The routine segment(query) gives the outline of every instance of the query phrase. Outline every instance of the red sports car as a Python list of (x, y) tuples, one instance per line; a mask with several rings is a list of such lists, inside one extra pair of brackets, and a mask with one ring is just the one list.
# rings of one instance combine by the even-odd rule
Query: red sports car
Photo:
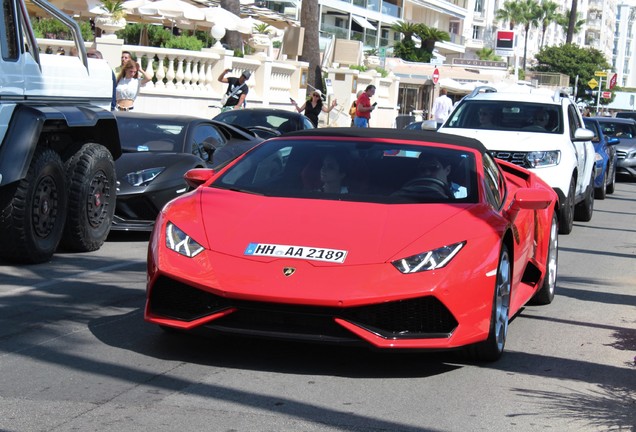
[(219, 170), (197, 169), (188, 172), (185, 179), (196, 189), (168, 203), (158, 217), (149, 245), (147, 299), (144, 319), (167, 329), (193, 330), (202, 329), (252, 336), (338, 343), (365, 344), (372, 347), (398, 349), (465, 349), (475, 359), (489, 361), (498, 359), (504, 350), (509, 320), (530, 300), (544, 305), (553, 301), (557, 269), (558, 198), (551, 188), (530, 171), (493, 158), (479, 141), (424, 131), (384, 129), (328, 128), (297, 132), (265, 141)]

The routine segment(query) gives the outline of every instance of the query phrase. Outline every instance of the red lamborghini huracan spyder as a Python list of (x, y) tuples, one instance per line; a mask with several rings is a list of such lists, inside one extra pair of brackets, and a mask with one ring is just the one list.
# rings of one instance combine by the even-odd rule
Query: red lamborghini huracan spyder
[(554, 296), (557, 268), (558, 198), (551, 188), (531, 172), (511, 164), (495, 160), (478, 140), (423, 131), (379, 129), (329, 128), (297, 132), (266, 141), (217, 170), (199, 169), (188, 171), (186, 179), (195, 189), (167, 204), (158, 217), (149, 245), (146, 320), (166, 328), (187, 331), (202, 329), (252, 336), (338, 343), (351, 343), (391, 349), (453, 349), (463, 347), (475, 359), (490, 361), (498, 359), (504, 350), (509, 320), (528, 302), (549, 304)]

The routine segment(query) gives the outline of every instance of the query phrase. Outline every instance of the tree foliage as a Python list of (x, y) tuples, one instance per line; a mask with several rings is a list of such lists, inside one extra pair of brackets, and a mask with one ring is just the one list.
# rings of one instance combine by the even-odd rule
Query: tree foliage
[(593, 78), (596, 71), (604, 71), (610, 69), (611, 65), (607, 61), (602, 52), (594, 48), (583, 48), (573, 44), (564, 44), (559, 46), (552, 46), (541, 49), (539, 53), (534, 56), (538, 64), (532, 70), (539, 72), (548, 72), (561, 73), (570, 77), (570, 83), (574, 86), (575, 77), (579, 77), (577, 89), (577, 95), (583, 97), (585, 89), (589, 88), (587, 83)]
[(493, 48), (485, 47), (481, 49), (476, 51), (476, 54), (480, 60), (493, 61), (500, 61), (503, 59), (499, 56), (498, 56)]
[[(450, 41), (450, 36), (448, 33), (420, 23), (412, 23), (399, 21), (392, 25), (391, 29), (402, 34), (404, 39), (395, 43), (393, 47), (394, 55), (404, 60), (416, 62), (422, 62), (427, 63), (431, 60), (436, 42), (441, 41)], [(421, 40), (420, 46), (417, 46), (413, 38), (415, 36)]]

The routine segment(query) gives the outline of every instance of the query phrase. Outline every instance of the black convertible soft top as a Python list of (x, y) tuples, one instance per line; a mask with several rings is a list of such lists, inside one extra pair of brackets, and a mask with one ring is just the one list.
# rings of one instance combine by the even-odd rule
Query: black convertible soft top
[(488, 152), (485, 146), (479, 141), (475, 139), (448, 134), (439, 133), (435, 131), (381, 128), (362, 128), (348, 127), (332, 128), (331, 127), (305, 130), (285, 134), (284, 138), (295, 137), (338, 137), (368, 139), (409, 140), (421, 142), (427, 142), (448, 144), (470, 148), (478, 151), (483, 154)]

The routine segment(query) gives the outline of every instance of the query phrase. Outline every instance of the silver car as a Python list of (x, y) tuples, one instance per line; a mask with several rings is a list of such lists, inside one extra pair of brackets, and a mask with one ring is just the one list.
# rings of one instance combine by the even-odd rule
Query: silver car
[(617, 176), (632, 180), (636, 179), (636, 120), (629, 118), (595, 117), (603, 128), (603, 132), (606, 136), (620, 138), (620, 143), (616, 146), (617, 160), (617, 168), (616, 172)]

